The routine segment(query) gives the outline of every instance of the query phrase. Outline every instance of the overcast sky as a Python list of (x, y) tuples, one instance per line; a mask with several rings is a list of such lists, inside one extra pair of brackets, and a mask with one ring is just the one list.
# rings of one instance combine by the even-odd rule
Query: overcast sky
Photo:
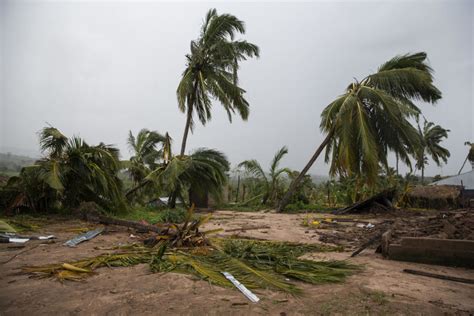
[[(78, 134), (92, 144), (103, 142), (118, 145), (124, 158), (129, 157), (126, 141), (128, 131), (138, 132), (142, 127), (170, 133), (174, 139), (174, 150), (178, 151), (186, 117), (178, 110), (175, 91), (184, 67), (190, 41), (198, 37), (201, 24), (208, 9), (215, 7), (219, 13), (230, 13), (245, 21), (247, 29), (245, 38), (261, 47), (261, 59), (243, 62), (240, 74), (241, 82), (251, 106), (249, 121), (243, 122), (236, 117), (231, 125), (219, 104), (214, 104), (212, 121), (205, 126), (198, 125), (189, 139), (187, 148), (208, 147), (216, 148), (226, 153), (233, 164), (254, 157), (267, 167), (274, 153), (283, 145), (289, 146), (289, 153), (283, 161), (283, 165), (296, 169), (302, 168), (324, 137), (319, 131), (320, 113), (355, 78), (362, 79), (385, 61), (398, 54), (425, 51), (435, 72), (436, 84), (443, 93), (443, 99), (435, 106), (420, 104), (426, 118), (451, 130), (445, 145), (452, 153), (448, 165), (438, 168), (432, 161), (426, 171), (427, 175), (456, 173), (468, 152), (463, 143), (468, 140), (474, 141), (473, 82), (473, 19), (474, 1), (362, 1), (318, 2), (212, 3), (116, 2), (0, 1), (0, 53), (1, 67), (0, 150), (38, 155), (37, 133), (47, 122), (69, 135)], [(326, 174), (328, 168), (320, 158), (310, 171), (314, 174)]]

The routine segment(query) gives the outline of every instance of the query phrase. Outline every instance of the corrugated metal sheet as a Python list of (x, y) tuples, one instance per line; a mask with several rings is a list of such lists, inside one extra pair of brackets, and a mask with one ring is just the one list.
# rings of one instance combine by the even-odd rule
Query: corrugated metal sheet
[(471, 171), (458, 175), (447, 178), (436, 182), (432, 183), (432, 185), (463, 185), (465, 190), (474, 190), (474, 170), (471, 170)]

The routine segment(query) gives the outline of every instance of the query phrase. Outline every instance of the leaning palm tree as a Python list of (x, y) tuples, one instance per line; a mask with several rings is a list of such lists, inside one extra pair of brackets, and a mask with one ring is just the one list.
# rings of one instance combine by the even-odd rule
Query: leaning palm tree
[(395, 57), (382, 65), (377, 72), (368, 76), (361, 81), (356, 81), (348, 86), (344, 94), (328, 105), (322, 113), (321, 129), (326, 135), (324, 140), (300, 174), (293, 182), (278, 207), (278, 211), (285, 207), (300, 181), (308, 171), (326, 146), (326, 161), (331, 160), (330, 173), (352, 176), (363, 175), (369, 183), (374, 183), (380, 169), (381, 165), (387, 167), (387, 155), (389, 151), (393, 152), (405, 163), (411, 167), (410, 156), (414, 156), (415, 150), (420, 146), (416, 128), (409, 121), (420, 114), (420, 109), (412, 102), (418, 100), (433, 103), (441, 98), (441, 93), (433, 84), (432, 68), (426, 63), (426, 53), (415, 53)]
[(284, 174), (289, 175), (291, 172), (291, 170), (287, 168), (278, 168), (281, 160), (288, 152), (287, 146), (284, 146), (276, 153), (271, 163), (270, 168), (268, 175), (265, 172), (257, 160), (248, 160), (241, 162), (238, 166), (243, 168), (249, 173), (263, 183), (263, 192), (262, 203), (267, 204), (268, 202), (273, 203), (277, 202), (278, 194), (278, 188), (281, 182), (281, 178)]
[(249, 113), (249, 104), (244, 97), (244, 91), (238, 84), (238, 74), (239, 62), (255, 56), (259, 57), (259, 48), (255, 45), (244, 40), (234, 40), (236, 33), (245, 34), (244, 22), (229, 14), (223, 14), (219, 15), (215, 9), (210, 9), (207, 14), (198, 39), (190, 43), (191, 52), (186, 56), (187, 64), (177, 89), (177, 94), (179, 109), (186, 114), (186, 121), (180, 154), (184, 156), (189, 129), (193, 130), (193, 115), (196, 114), (203, 125), (211, 118), (212, 99), (217, 99), (222, 105), (226, 111), (230, 121), (233, 113), (237, 112), (245, 121)]
[(469, 151), (462, 165), (462, 166), (459, 171), (458, 174), (460, 174), (466, 163), (469, 160), (472, 166), (472, 169), (474, 169), (474, 143), (472, 143), (468, 141), (467, 140), (464, 144), (470, 147)]
[(450, 156), (450, 151), (440, 145), (443, 140), (448, 137), (448, 133), (450, 130), (442, 128), (440, 125), (436, 125), (432, 122), (425, 121), (422, 130), (418, 124), (418, 129), (419, 135), (421, 142), (421, 146), (417, 152), (417, 161), (416, 165), (419, 170), (421, 170), (421, 182), (424, 183), (424, 171), (425, 167), (428, 163), (428, 154), (432, 158), (435, 163), (440, 167), (442, 161), (447, 164), (447, 160)]

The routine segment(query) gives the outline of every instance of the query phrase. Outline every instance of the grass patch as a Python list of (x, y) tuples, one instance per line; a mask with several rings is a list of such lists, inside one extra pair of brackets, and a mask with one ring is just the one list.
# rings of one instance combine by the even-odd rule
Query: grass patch
[(20, 214), (12, 217), (0, 217), (0, 221), (1, 220), (5, 222), (11, 226), (18, 232), (29, 232), (36, 231), (46, 224), (48, 222), (48, 218), (43, 215)]
[(118, 218), (127, 220), (136, 221), (144, 220), (151, 224), (162, 223), (181, 223), (185, 220), (187, 212), (184, 208), (169, 209), (165, 209), (161, 210), (155, 208), (149, 207), (138, 207), (128, 212), (121, 214), (116, 214)]

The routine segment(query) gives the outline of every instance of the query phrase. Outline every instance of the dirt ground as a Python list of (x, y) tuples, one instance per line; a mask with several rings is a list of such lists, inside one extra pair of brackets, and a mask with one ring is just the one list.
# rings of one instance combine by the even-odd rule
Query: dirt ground
[[(315, 260), (342, 259), (361, 265), (365, 268), (341, 284), (313, 285), (298, 283), (305, 293), (302, 297), (294, 297), (278, 292), (266, 290), (254, 291), (262, 299), (258, 304), (251, 303), (237, 290), (215, 286), (189, 276), (174, 273), (158, 274), (150, 273), (146, 264), (125, 268), (100, 268), (97, 274), (83, 282), (61, 282), (50, 279), (33, 279), (18, 273), (21, 266), (65, 262), (98, 255), (107, 251), (99, 249), (138, 241), (129, 235), (135, 232), (112, 226), (107, 232), (72, 249), (61, 244), (77, 234), (73, 229), (84, 227), (95, 228), (90, 224), (76, 220), (54, 221), (41, 227), (35, 234), (54, 234), (59, 238), (53, 243), (42, 244), (38, 241), (29, 241), (24, 248), (12, 248), (12, 244), (0, 244), (0, 315), (139, 315), (143, 314), (156, 315), (251, 315), (255, 314), (288, 315), (364, 315), (371, 314), (424, 315), (465, 315), (474, 314), (474, 285), (465, 284), (406, 274), (401, 271), (407, 268), (474, 279), (474, 270), (418, 264), (385, 260), (372, 249), (368, 249), (355, 258), (349, 258), (351, 251), (328, 253), (314, 253), (306, 256)], [(224, 230), (217, 235), (233, 235), (262, 239), (311, 243), (320, 243), (317, 227), (302, 226), (309, 220), (330, 215), (312, 214), (278, 214), (270, 212), (244, 212), (218, 211), (213, 213), (213, 218), (203, 230), (219, 228)], [(376, 225), (384, 219), (363, 217), (362, 220)], [(240, 232), (240, 227), (265, 227)]]

